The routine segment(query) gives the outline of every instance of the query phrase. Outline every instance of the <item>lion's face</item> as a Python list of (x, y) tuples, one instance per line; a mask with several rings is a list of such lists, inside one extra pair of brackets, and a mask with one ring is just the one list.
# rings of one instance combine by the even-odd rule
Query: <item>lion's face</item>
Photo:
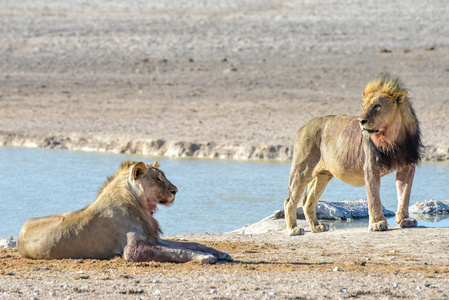
[(394, 143), (398, 135), (401, 124), (401, 115), (398, 107), (403, 98), (393, 98), (378, 91), (364, 96), (363, 109), (362, 113), (358, 119), (364, 135), (370, 137), (377, 146), (382, 147), (388, 147)]
[(138, 162), (133, 166), (132, 173), (133, 181), (141, 187), (142, 199), (149, 210), (154, 211), (156, 204), (161, 204), (167, 206), (171, 206), (175, 200), (175, 196), (178, 190), (171, 182), (167, 180), (164, 173), (158, 169), (159, 163), (155, 162), (153, 165), (148, 165), (142, 162)]
[(364, 100), (363, 105), (363, 109), (362, 113), (358, 118), (362, 129), (365, 134), (372, 135), (381, 131), (386, 125), (390, 123), (392, 114), (393, 116), (395, 111), (395, 106), (389, 98), (385, 97), (380, 93), (375, 93), (367, 96)]

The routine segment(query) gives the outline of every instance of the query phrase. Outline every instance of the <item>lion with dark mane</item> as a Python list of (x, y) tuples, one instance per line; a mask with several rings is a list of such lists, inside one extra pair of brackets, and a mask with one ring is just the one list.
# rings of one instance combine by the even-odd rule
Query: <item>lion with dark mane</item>
[(289, 194), (284, 204), (287, 230), (288, 235), (304, 235), (304, 229), (297, 226), (296, 211), (300, 198), (303, 194), (301, 205), (312, 232), (321, 232), (329, 229), (328, 225), (319, 223), (316, 216), (315, 207), (327, 184), (334, 177), (353, 186), (365, 186), (368, 200), (369, 218), (369, 231), (383, 231), (388, 229), (388, 223), (382, 212), (382, 206), (379, 192), (380, 188), (380, 178), (396, 170), (396, 181), (398, 197), (398, 209), (396, 215), (396, 223), (401, 227), (417, 227), (417, 221), (409, 216), (408, 212), (411, 189), (416, 165), (420, 162), (423, 145), (421, 141), (419, 124), (406, 90), (400, 80), (387, 74), (383, 75), (367, 84), (363, 94), (363, 110), (360, 116), (335, 115), (318, 118), (309, 122), (298, 131), (296, 138), (289, 182)]
[(230, 260), (230, 255), (197, 243), (187, 243), (164, 240), (160, 238), (161, 230), (153, 215), (158, 204), (169, 206), (174, 202), (177, 189), (171, 182), (167, 180), (164, 173), (160, 170), (158, 161), (150, 165), (141, 162), (124, 161), (117, 172), (105, 182), (94, 202), (77, 211), (44, 217), (30, 219), (23, 225), (18, 237), (17, 248), (24, 257), (39, 259), (84, 258), (108, 258), (119, 255), (130, 261), (140, 261), (179, 262), (196, 261), (204, 263), (213, 263), (217, 260)]

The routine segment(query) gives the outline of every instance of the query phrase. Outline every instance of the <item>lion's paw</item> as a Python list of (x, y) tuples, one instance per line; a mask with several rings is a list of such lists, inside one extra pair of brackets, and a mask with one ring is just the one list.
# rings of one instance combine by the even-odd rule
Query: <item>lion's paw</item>
[(297, 227), (290, 228), (292, 229), (287, 229), (287, 232), (289, 236), (293, 236), (304, 235), (304, 228), (302, 228), (295, 226)]
[(193, 259), (194, 261), (205, 264), (212, 264), (216, 263), (216, 258), (214, 255), (210, 254), (197, 254)]
[(368, 228), (370, 232), (371, 231), (384, 231), (388, 230), (388, 224), (386, 220), (384, 220), (382, 221), (370, 223)]
[(317, 233), (321, 232), (328, 231), (330, 227), (329, 226), (328, 224), (321, 224), (311, 228), (312, 232)]
[(219, 252), (219, 254), (217, 256), (217, 260), (222, 261), (231, 261), (233, 260), (231, 256), (228, 254), (224, 252)]
[(418, 223), (416, 219), (412, 218), (406, 218), (399, 221), (397, 219), (396, 222), (397, 223), (399, 227), (404, 228), (418, 227), (417, 226)]

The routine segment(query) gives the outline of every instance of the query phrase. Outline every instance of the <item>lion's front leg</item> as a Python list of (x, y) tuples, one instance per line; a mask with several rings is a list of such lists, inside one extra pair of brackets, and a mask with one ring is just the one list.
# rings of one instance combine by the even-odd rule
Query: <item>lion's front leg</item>
[(396, 176), (396, 181), (398, 201), (398, 207), (396, 215), (396, 224), (402, 228), (417, 227), (417, 220), (409, 217), (409, 206), (411, 190), (415, 171), (415, 166), (408, 165), (398, 168)]
[(192, 250), (190, 251), (201, 252), (207, 254), (211, 254), (216, 257), (217, 260), (233, 261), (230, 255), (226, 253), (204, 245), (198, 243), (190, 242), (181, 242), (166, 240), (162, 240), (161, 238), (160, 243), (163, 245), (170, 248), (177, 249)]
[(365, 169), (365, 184), (367, 195), (368, 200), (369, 218), (369, 225), (368, 229), (371, 231), (383, 231), (388, 230), (388, 223), (382, 211), (382, 206), (380, 196), (380, 177), (379, 173), (369, 169)]
[(146, 241), (140, 240), (139, 241), (133, 240), (124, 249), (123, 257), (129, 261), (140, 262), (156, 261), (159, 262), (185, 262), (194, 261), (202, 263), (216, 263), (216, 257), (209, 253), (196, 252), (194, 251), (176, 248), (171, 248), (164, 245), (158, 245), (160, 244), (153, 245)]

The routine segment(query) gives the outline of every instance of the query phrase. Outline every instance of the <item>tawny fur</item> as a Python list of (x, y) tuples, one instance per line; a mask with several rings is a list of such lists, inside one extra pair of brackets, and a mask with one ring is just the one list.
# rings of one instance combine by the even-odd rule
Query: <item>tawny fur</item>
[(38, 218), (29, 219), (22, 227), (17, 243), (18, 250), (25, 257), (40, 259), (79, 258), (107, 258), (119, 255), (131, 261), (165, 261), (184, 262), (193, 260), (205, 263), (212, 263), (218, 260), (231, 258), (227, 254), (199, 244), (165, 241), (160, 238), (161, 231), (157, 221), (153, 217), (157, 204), (170, 206), (174, 201), (177, 189), (171, 182), (166, 179), (165, 175), (159, 168), (159, 162), (149, 165), (142, 162), (125, 161), (115, 173), (104, 184), (94, 202), (77, 211)]
[(303, 234), (305, 230), (296, 226), (296, 209), (300, 199), (304, 192), (301, 203), (307, 220), (313, 232), (329, 230), (327, 225), (318, 223), (315, 211), (315, 207), (328, 182), (334, 177), (354, 186), (366, 186), (370, 218), (369, 229), (373, 231), (387, 230), (388, 224), (382, 212), (382, 207), (379, 193), (381, 177), (397, 170), (396, 178), (398, 194), (398, 207), (396, 222), (400, 227), (412, 227), (417, 225), (416, 220), (409, 218), (408, 208), (415, 167), (420, 161), (422, 149), (419, 124), (405, 88), (399, 79), (386, 74), (368, 83), (363, 93), (363, 110), (360, 116), (327, 116), (312, 120), (299, 130), (296, 139), (289, 183), (289, 194), (284, 204), (288, 234), (293, 235)]

